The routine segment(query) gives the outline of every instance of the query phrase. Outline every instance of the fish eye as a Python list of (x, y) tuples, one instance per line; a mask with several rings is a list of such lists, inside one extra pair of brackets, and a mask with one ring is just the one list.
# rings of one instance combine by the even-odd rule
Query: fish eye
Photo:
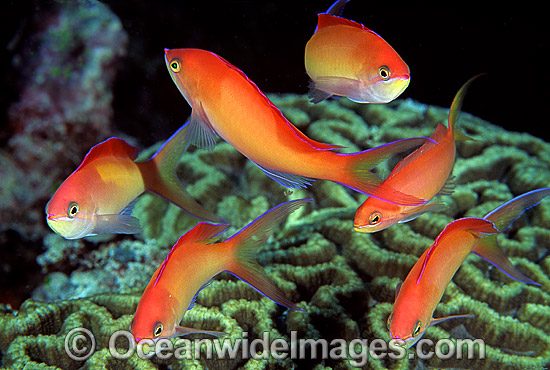
[(393, 318), (393, 313), (391, 313), (388, 318), (387, 321), (387, 329), (390, 330), (391, 324), (391, 322)]
[(389, 79), (390, 77), (390, 69), (386, 66), (385, 65), (380, 67), (378, 72), (381, 79), (385, 81)]
[(420, 333), (421, 329), (421, 322), (420, 320), (416, 322), (415, 327), (413, 332), (413, 336), (417, 336)]
[(380, 212), (376, 211), (370, 215), (369, 220), (370, 225), (377, 225), (381, 220), (382, 216)]
[(179, 59), (176, 58), (171, 61), (169, 65), (171, 70), (176, 73), (180, 71), (181, 67), (181, 63), (180, 63)]
[(69, 218), (74, 218), (79, 211), (79, 207), (78, 203), (74, 202), (70, 202), (68, 207), (67, 214)]
[(157, 322), (155, 326), (155, 328), (153, 332), (154, 338), (158, 338), (162, 333), (163, 329), (163, 324), (161, 322)]

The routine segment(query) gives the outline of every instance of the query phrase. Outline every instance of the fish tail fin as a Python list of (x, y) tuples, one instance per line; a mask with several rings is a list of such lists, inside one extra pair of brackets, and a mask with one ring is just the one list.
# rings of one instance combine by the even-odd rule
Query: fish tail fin
[[(550, 195), (550, 188), (541, 188), (521, 195), (505, 203), (486, 215), (483, 219), (493, 223), (497, 229), (501, 232), (505, 230), (528, 209), (538, 204), (545, 198)], [(498, 244), (496, 234), (481, 238), (477, 242), (472, 252), (480, 256), (504, 272), (505, 274), (514, 279), (532, 285), (540, 285), (531, 279), (525, 276), (516, 269), (504, 253)]]
[(526, 193), (514, 198), (500, 206), (483, 217), (485, 219), (492, 222), (499, 231), (502, 232), (508, 228), (514, 221), (522, 215), (525, 211), (541, 202), (545, 198), (550, 195), (550, 188), (541, 188)]
[(380, 178), (370, 171), (373, 168), (385, 160), (398, 153), (423, 144), (428, 140), (433, 141), (428, 138), (410, 138), (396, 141), (371, 149), (357, 153), (345, 154), (340, 154), (347, 163), (342, 166), (344, 172), (340, 173), (341, 179), (332, 180), (339, 183), (378, 199), (399, 205), (410, 206), (417, 206), (427, 203), (427, 201), (401, 192), (385, 184)]
[(194, 200), (179, 181), (176, 174), (176, 167), (180, 158), (186, 150), (188, 145), (187, 138), (186, 139), (189, 122), (175, 132), (148, 161), (138, 163), (144, 180), (146, 189), (155, 193), (163, 197), (194, 216), (215, 223), (223, 223), (224, 220), (207, 210)]
[(299, 199), (284, 203), (272, 209), (261, 216), (240, 231), (225, 242), (230, 244), (233, 249), (232, 258), (226, 271), (231, 273), (247, 283), (262, 294), (277, 303), (290, 309), (297, 310), (302, 310), (285, 296), (273, 282), (268, 277), (260, 264), (256, 261), (255, 254), (257, 249), (265, 243), (277, 225), (282, 220), (295, 210), (312, 200), (310, 199)]
[(540, 285), (540, 284), (527, 277), (517, 270), (505, 254), (499, 245), (497, 239), (498, 234), (494, 234), (478, 239), (472, 251), (472, 252), (478, 255), (493, 265), (498, 268), (508, 276), (521, 282), (532, 285)]
[(456, 140), (476, 140), (469, 136), (459, 127), (458, 122), (465, 94), (470, 86), (474, 80), (483, 75), (484, 74), (478, 74), (467, 81), (459, 90), (456, 94), (453, 100), (449, 111), (448, 122), (448, 129), (453, 135)]

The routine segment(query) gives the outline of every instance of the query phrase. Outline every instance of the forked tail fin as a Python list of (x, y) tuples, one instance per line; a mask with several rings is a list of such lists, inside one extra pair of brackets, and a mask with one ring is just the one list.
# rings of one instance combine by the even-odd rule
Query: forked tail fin
[(179, 160), (187, 148), (187, 142), (186, 135), (189, 125), (189, 121), (177, 130), (148, 161), (139, 163), (145, 184), (146, 189), (159, 195), (173, 203), (192, 215), (199, 218), (215, 223), (224, 223), (224, 220), (206, 209), (194, 200), (191, 196), (185, 189), (176, 176), (176, 167)]
[[(483, 219), (492, 222), (501, 233), (505, 230), (528, 209), (538, 204), (545, 198), (550, 195), (550, 188), (541, 188), (521, 195), (505, 203), (486, 215)], [(540, 285), (531, 279), (525, 276), (517, 270), (506, 256), (498, 244), (496, 235), (492, 235), (478, 239), (472, 253), (477, 254), (501, 270), (507, 275), (512, 278), (527, 284)]]
[(497, 228), (501, 232), (505, 231), (509, 226), (527, 210), (541, 202), (545, 198), (550, 195), (550, 188), (541, 188), (523, 194), (503, 204), (483, 217), (485, 219), (492, 222)]
[(417, 206), (427, 203), (427, 201), (401, 192), (383, 183), (383, 181), (373, 173), (370, 170), (385, 160), (398, 153), (423, 144), (428, 140), (432, 139), (420, 137), (400, 140), (357, 153), (343, 154), (338, 154), (346, 158), (347, 163), (342, 180), (334, 179), (333, 181), (338, 182), (360, 192), (381, 200), (400, 205), (409, 206)]
[(469, 87), (475, 79), (483, 75), (484, 74), (478, 74), (467, 81), (459, 90), (456, 94), (453, 100), (449, 111), (448, 122), (448, 128), (453, 134), (455, 140), (475, 140), (468, 136), (458, 125), (458, 120), (461, 112), (461, 108), (463, 103), (464, 97)]
[(230, 243), (233, 250), (233, 255), (228, 267), (227, 271), (233, 274), (250, 285), (262, 294), (277, 303), (293, 310), (302, 310), (298, 306), (288, 299), (269, 278), (256, 260), (255, 255), (257, 249), (265, 243), (279, 222), (285, 218), (291, 213), (305, 204), (311, 201), (311, 199), (299, 199), (284, 203), (276, 207), (265, 213), (240, 231), (225, 242)]

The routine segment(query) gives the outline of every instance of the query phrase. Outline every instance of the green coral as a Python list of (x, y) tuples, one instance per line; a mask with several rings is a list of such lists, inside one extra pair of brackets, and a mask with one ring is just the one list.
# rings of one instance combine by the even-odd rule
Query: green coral
[[(375, 234), (361, 234), (353, 231), (353, 215), (365, 196), (326, 181), (317, 181), (308, 189), (289, 192), (271, 180), (226, 143), (218, 143), (213, 153), (191, 149), (181, 159), (177, 172), (190, 193), (204, 205), (232, 223), (225, 236), (231, 235), (270, 207), (290, 199), (310, 197), (315, 201), (291, 215), (258, 254), (258, 259), (277, 286), (306, 312), (287, 311), (229, 274), (223, 274), (198, 295), (196, 306), (185, 314), (183, 325), (227, 332), (233, 342), (248, 331), (250, 340), (260, 338), (265, 331), (272, 338), (290, 338), (294, 331), (299, 339), (390, 340), (386, 322), (391, 309), (397, 284), (402, 281), (418, 258), (450, 220), (468, 216), (480, 217), (511, 198), (535, 188), (547, 186), (550, 173), (550, 144), (532, 136), (508, 132), (471, 115), (463, 114), (461, 124), (476, 142), (457, 142), (458, 156), (454, 170), (457, 186), (444, 211), (425, 215)], [(147, 195), (140, 199), (134, 211), (146, 230), (137, 240), (127, 237), (100, 243), (63, 281), (73, 287), (66, 298), (110, 291), (120, 292), (52, 303), (25, 302), (16, 315), (6, 307), (0, 309), (2, 365), (21, 369), (26, 361), (36, 367), (67, 368), (155, 368), (282, 369), (295, 367), (317, 369), (353, 369), (353, 359), (287, 359), (261, 358), (163, 360), (156, 357), (146, 361), (133, 357), (127, 361), (114, 360), (106, 348), (109, 332), (127, 328), (142, 289), (177, 237), (193, 226), (197, 221), (159, 197)], [(550, 202), (544, 201), (515, 222), (507, 234), (499, 238), (503, 249), (520, 271), (539, 282), (541, 286), (528, 286), (512, 280), (480, 258), (471, 255), (456, 274), (435, 313), (435, 317), (471, 313), (475, 318), (449, 321), (427, 330), (425, 337), (435, 341), (441, 339), (480, 338), (486, 342), (486, 359), (420, 359), (414, 356), (396, 360), (389, 358), (370, 358), (364, 367), (370, 369), (413, 369), (427, 367), (494, 369), (537, 369), (550, 366), (550, 278), (550, 257), (547, 253), (550, 236)], [(346, 151), (361, 150), (402, 138), (432, 134), (437, 124), (446, 122), (448, 110), (404, 100), (385, 105), (358, 105), (342, 99), (311, 105), (303, 95), (270, 95), (273, 102), (306, 134), (316, 140), (346, 145)], [(77, 364), (64, 357), (63, 340), (69, 329), (79, 326), (89, 328), (98, 340), (98, 351), (84, 363)], [(398, 159), (393, 159), (378, 167), (377, 173), (387, 174)], [(97, 282), (86, 291), (80, 288), (91, 281)], [(49, 256), (54, 260), (58, 255), (52, 250)], [(143, 153), (150, 156), (155, 147)], [(53, 298), (42, 291), (42, 298)]]

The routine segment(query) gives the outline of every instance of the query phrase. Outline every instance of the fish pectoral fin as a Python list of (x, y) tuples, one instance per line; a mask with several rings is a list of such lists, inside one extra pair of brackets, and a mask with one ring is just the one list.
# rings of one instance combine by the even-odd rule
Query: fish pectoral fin
[(315, 82), (311, 80), (309, 82), (308, 88), (309, 86), (308, 96), (310, 100), (310, 102), (316, 104), (327, 99), (333, 95), (317, 88)]
[(276, 171), (266, 168), (252, 161), (251, 162), (253, 163), (267, 175), (267, 176), (281, 185), (285, 187), (294, 189), (305, 188), (311, 185), (314, 180), (309, 178), (298, 175)]
[(334, 95), (347, 97), (351, 100), (360, 103), (368, 103), (377, 102), (377, 99), (370, 100), (362, 92), (360, 80), (334, 76), (323, 76), (321, 77), (317, 77), (314, 81), (316, 89)]
[(408, 222), (417, 218), (423, 214), (429, 212), (438, 212), (443, 210), (447, 208), (448, 204), (442, 198), (438, 198), (425, 205), (416, 207), (414, 207), (410, 212), (404, 212), (403, 214), (405, 217), (400, 220), (399, 223), (403, 223)]
[(193, 105), (189, 127), (186, 134), (189, 143), (201, 148), (204, 148), (211, 152), (216, 144), (216, 139), (217, 135), (210, 122), (200, 102), (198, 102)]
[(456, 187), (456, 177), (454, 176), (449, 176), (446, 181), (445, 183), (436, 195), (438, 196), (447, 195), (452, 195)]
[(173, 337), (177, 337), (182, 336), (193, 334), (205, 334), (215, 336), (219, 338), (224, 336), (228, 334), (223, 332), (211, 331), (207, 330), (184, 327), (177, 325), (175, 329)]
[(475, 314), (459, 314), (457, 315), (452, 315), (439, 318), (436, 319), (432, 318), (428, 327), (434, 326), (439, 324), (442, 322), (453, 319), (473, 318), (475, 318)]
[(143, 231), (137, 218), (129, 215), (123, 214), (104, 214), (102, 215), (96, 215), (96, 222), (94, 227), (92, 231), (93, 234), (105, 234), (109, 233), (122, 234), (131, 234), (140, 233)]
[(502, 250), (498, 244), (497, 237), (498, 234), (494, 234), (477, 240), (472, 252), (481, 257), (499, 269), (510, 277), (521, 282), (532, 285), (542, 285), (527, 277), (517, 270)]

